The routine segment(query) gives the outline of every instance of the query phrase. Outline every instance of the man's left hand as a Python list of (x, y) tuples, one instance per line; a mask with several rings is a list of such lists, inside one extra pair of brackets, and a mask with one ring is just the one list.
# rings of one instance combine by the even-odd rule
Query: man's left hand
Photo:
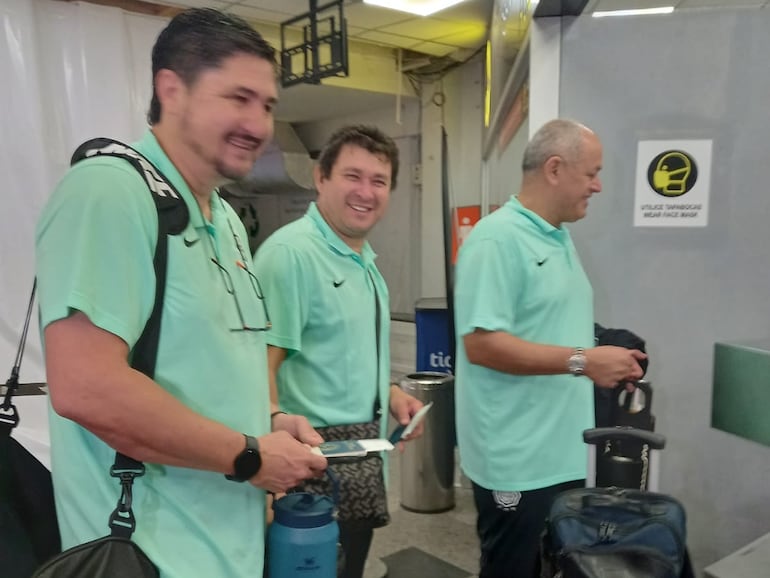
[(272, 418), (272, 432), (283, 430), (287, 432), (299, 441), (313, 447), (317, 447), (324, 441), (320, 434), (316, 432), (305, 417), (300, 415), (279, 413)]
[[(408, 425), (412, 418), (424, 405), (421, 401), (405, 392), (396, 385), (392, 385), (390, 395), (390, 411), (395, 420), (401, 425)], [(402, 439), (402, 441), (408, 441), (420, 437), (424, 429), (422, 421), (411, 434)], [(403, 449), (403, 445), (399, 443), (399, 449)]]

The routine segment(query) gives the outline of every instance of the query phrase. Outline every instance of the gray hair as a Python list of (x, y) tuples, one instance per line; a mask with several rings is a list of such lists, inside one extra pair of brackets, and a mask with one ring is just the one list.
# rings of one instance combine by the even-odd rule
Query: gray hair
[(556, 119), (548, 122), (539, 129), (531, 139), (525, 149), (522, 161), (522, 172), (529, 172), (542, 166), (551, 156), (559, 156), (567, 160), (574, 160), (579, 157), (586, 132), (591, 130), (576, 121), (561, 119)]

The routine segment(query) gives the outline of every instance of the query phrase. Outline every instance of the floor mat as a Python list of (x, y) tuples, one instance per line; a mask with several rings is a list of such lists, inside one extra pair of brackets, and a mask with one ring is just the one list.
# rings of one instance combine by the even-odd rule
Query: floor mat
[(472, 574), (423, 551), (418, 548), (410, 547), (381, 558), (388, 568), (387, 578), (466, 578)]

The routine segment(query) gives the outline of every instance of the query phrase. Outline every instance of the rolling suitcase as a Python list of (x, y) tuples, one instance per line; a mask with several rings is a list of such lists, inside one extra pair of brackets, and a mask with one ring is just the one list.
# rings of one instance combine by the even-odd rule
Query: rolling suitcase
[[(656, 492), (659, 472), (658, 453), (665, 445), (665, 438), (658, 433), (627, 427), (593, 429), (584, 432), (584, 439), (590, 446), (587, 487), (561, 493), (552, 503), (543, 543), (543, 578), (680, 578), (693, 576), (686, 551), (686, 516), (683, 506), (674, 498)], [(618, 482), (607, 487), (595, 487), (601, 471), (605, 481)], [(628, 456), (635, 447), (645, 454), (637, 460)]]

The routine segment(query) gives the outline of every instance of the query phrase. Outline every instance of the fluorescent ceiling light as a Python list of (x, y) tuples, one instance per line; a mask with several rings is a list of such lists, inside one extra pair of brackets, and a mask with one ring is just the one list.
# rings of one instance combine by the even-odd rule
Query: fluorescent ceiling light
[(391, 9), (410, 13), (421, 16), (427, 16), (445, 9), (449, 7), (463, 2), (465, 0), (363, 0), (365, 4), (373, 5)]
[(635, 16), (640, 15), (663, 14), (668, 14), (674, 11), (674, 6), (666, 6), (661, 7), (642, 9), (614, 10), (604, 11), (597, 11), (592, 14), (593, 17), (622, 16)]

